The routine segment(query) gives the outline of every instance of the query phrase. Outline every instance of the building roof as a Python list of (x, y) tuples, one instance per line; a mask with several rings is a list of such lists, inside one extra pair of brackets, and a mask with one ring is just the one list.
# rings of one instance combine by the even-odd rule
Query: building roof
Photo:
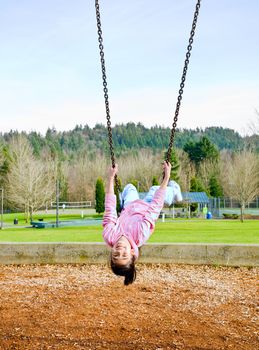
[(183, 200), (184, 201), (192, 203), (209, 203), (209, 198), (205, 192), (182, 192)]
[[(209, 203), (209, 198), (205, 192), (182, 192), (183, 201), (185, 202), (194, 203)], [(140, 192), (139, 195), (140, 199), (144, 199), (145, 195), (146, 197), (147, 192)]]

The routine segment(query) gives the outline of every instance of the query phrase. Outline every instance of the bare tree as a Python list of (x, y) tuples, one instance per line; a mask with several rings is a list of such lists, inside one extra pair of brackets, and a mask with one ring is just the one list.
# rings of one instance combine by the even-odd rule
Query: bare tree
[[(106, 179), (107, 168), (111, 165), (110, 159), (101, 154), (97, 153), (94, 157), (88, 155), (80, 156), (72, 162), (65, 162), (62, 166), (62, 171), (66, 179), (67, 179), (69, 200), (79, 201), (88, 200), (94, 200), (95, 187), (96, 179), (99, 177)], [(161, 165), (164, 155), (163, 151), (155, 153), (150, 150), (141, 150), (137, 153), (133, 154), (131, 153), (116, 159), (119, 165), (119, 171), (118, 175), (121, 180), (123, 186), (133, 181), (138, 183), (138, 190), (147, 192), (152, 184), (153, 177), (162, 178), (162, 165)], [(188, 165), (188, 171), (185, 166), (182, 171), (188, 179), (188, 172), (190, 167), (190, 163), (186, 155), (186, 161)]]
[(77, 158), (76, 160), (69, 164), (66, 164), (63, 168), (64, 173), (67, 179), (69, 200), (76, 201), (94, 200), (95, 186), (96, 180), (99, 176), (104, 177), (108, 166), (107, 160), (102, 154), (98, 154), (92, 159), (88, 156), (82, 156)]
[(162, 173), (161, 169), (161, 165), (162, 155), (158, 154), (154, 154), (149, 150), (141, 150), (135, 155), (128, 155), (118, 160), (119, 166), (119, 177), (121, 178), (124, 185), (129, 182), (133, 181), (138, 181), (139, 185), (139, 190), (144, 191), (148, 191), (152, 184), (152, 178), (155, 176), (160, 177)]
[(251, 121), (250, 122), (248, 127), (249, 127), (250, 132), (255, 135), (259, 135), (259, 111), (257, 110), (255, 110), (256, 116), (255, 120)]
[(195, 166), (191, 163), (187, 153), (182, 150), (177, 150), (180, 163), (179, 176), (179, 183), (181, 186), (182, 191), (187, 191), (187, 193), (190, 189), (190, 182), (191, 178), (195, 176), (196, 170), (195, 171)]
[(223, 188), (225, 193), (231, 198), (238, 200), (240, 204), (241, 212), (241, 221), (245, 220), (244, 219), (244, 214), (245, 206), (256, 197), (259, 193), (259, 162), (258, 155), (249, 150), (244, 150), (240, 152), (231, 156), (230, 154), (225, 154), (224, 162), (221, 162), (221, 176)]
[(217, 161), (209, 159), (206, 159), (200, 163), (199, 166), (197, 175), (198, 175), (202, 182), (205, 188), (208, 189), (209, 187), (209, 183), (212, 176), (218, 176), (219, 174), (219, 166)]
[(56, 165), (55, 163), (49, 160), (45, 159), (45, 161), (39, 160), (34, 157), (32, 148), (25, 136), (20, 135), (13, 138), (10, 143), (10, 166), (6, 181), (7, 197), (9, 202), (13, 204), (16, 208), (24, 210), (26, 221), (31, 220), (33, 213), (50, 201), (55, 192), (55, 187)]

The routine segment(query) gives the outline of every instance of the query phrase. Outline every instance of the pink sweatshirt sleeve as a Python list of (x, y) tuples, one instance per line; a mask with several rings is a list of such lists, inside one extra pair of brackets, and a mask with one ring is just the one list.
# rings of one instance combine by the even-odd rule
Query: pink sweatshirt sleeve
[(109, 245), (112, 246), (113, 239), (114, 233), (114, 228), (116, 224), (117, 220), (116, 203), (116, 195), (112, 194), (106, 194), (105, 199), (105, 212), (103, 218), (103, 224), (102, 222), (103, 228), (103, 233), (102, 233), (104, 241)]

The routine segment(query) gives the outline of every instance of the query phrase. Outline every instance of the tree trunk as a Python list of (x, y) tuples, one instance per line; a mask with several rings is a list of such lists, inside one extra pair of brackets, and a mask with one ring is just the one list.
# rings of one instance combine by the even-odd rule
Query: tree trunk
[(31, 207), (30, 206), (29, 211), (30, 222), (32, 222), (33, 219), (32, 214), (33, 216), (33, 211)]
[(244, 202), (241, 202), (241, 206), (240, 211), (241, 209), (241, 214), (240, 218), (241, 222), (244, 222), (244, 214), (245, 206)]

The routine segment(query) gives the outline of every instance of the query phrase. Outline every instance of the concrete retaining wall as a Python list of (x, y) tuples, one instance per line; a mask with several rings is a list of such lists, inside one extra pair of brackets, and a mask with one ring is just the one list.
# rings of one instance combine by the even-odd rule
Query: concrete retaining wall
[[(163, 244), (149, 243), (142, 247), (139, 262), (146, 263), (162, 263), (197, 264), (221, 265), (228, 266), (259, 266), (259, 245), (223, 244), (191, 244), (175, 243)], [(7, 243), (0, 243), (0, 264), (44, 264), (67, 263), (105, 263), (109, 261), (109, 251), (104, 243)]]

